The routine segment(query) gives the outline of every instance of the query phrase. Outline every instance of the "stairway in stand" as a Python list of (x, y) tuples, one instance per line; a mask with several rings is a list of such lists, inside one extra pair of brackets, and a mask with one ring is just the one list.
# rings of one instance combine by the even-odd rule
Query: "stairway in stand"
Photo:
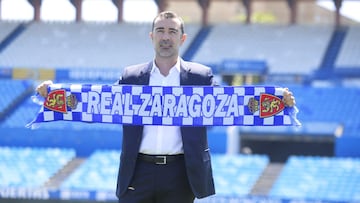
[(266, 195), (270, 192), (271, 188), (279, 175), (281, 172), (284, 165), (283, 163), (270, 163), (265, 169), (253, 187), (250, 193), (252, 195), (258, 195), (258, 196), (262, 195)]
[(74, 158), (57, 173), (52, 177), (45, 183), (44, 187), (50, 189), (58, 189), (63, 181), (75, 170), (87, 159), (81, 158)]

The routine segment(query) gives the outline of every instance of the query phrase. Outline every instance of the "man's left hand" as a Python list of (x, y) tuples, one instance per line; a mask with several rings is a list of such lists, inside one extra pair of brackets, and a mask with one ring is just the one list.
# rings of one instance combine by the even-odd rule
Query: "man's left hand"
[(285, 88), (285, 90), (283, 94), (283, 99), (282, 99), (285, 105), (285, 106), (290, 107), (291, 107), (295, 106), (296, 102), (295, 103), (295, 98), (292, 93), (288, 88)]

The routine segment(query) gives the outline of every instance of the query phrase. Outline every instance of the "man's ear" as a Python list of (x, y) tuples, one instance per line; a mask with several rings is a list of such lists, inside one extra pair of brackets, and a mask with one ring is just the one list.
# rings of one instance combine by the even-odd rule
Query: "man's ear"
[(187, 34), (182, 34), (181, 39), (181, 45), (185, 42), (187, 38)]

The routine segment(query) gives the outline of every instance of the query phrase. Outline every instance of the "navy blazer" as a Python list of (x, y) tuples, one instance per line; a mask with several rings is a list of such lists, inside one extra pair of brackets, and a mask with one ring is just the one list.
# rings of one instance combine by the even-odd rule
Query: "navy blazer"
[[(185, 159), (186, 169), (189, 182), (194, 195), (198, 198), (203, 198), (215, 194), (214, 184), (210, 156), (210, 152), (208, 146), (207, 135), (207, 131), (206, 127), (181, 127), (181, 132)], [(128, 187), (131, 182), (134, 172), (141, 141), (143, 132), (143, 126), (135, 125), (123, 125), (123, 138), (118, 179), (116, 195), (120, 198), (126, 192)], [(180, 85), (200, 85), (205, 86), (214, 85), (212, 72), (210, 68), (200, 64), (186, 61), (180, 59)], [(125, 84), (148, 85), (153, 62), (140, 64), (125, 68), (122, 77), (117, 83), (120, 84)]]

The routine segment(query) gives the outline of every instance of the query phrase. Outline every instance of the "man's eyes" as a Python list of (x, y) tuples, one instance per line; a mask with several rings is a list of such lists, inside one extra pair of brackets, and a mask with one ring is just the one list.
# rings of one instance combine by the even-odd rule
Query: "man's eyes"
[[(174, 34), (178, 33), (178, 31), (176, 30), (169, 30), (169, 33)], [(163, 33), (166, 31), (163, 29), (157, 29), (157, 32), (159, 33)]]

